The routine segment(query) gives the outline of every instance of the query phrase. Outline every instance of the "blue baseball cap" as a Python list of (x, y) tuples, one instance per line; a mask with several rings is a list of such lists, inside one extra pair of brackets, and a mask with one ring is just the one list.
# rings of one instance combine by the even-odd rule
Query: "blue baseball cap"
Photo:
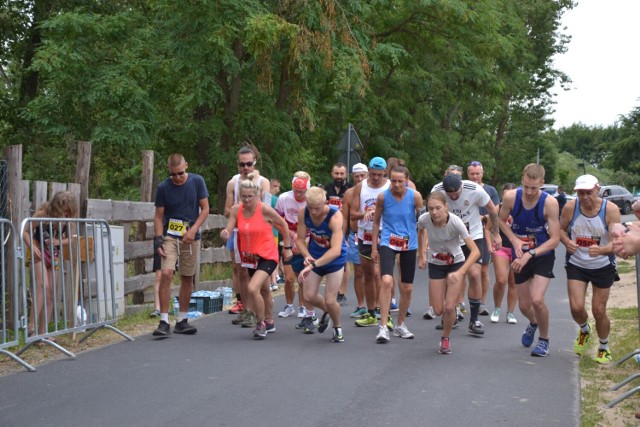
[(379, 170), (385, 170), (387, 166), (386, 162), (383, 158), (379, 157), (373, 157), (369, 163), (369, 168)]

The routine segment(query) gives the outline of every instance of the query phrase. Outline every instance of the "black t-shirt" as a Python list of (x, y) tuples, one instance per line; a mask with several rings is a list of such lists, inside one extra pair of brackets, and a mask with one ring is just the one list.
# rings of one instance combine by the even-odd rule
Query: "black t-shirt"
[(351, 183), (346, 183), (340, 188), (338, 192), (335, 191), (335, 188), (332, 182), (324, 187), (326, 191), (327, 204), (337, 206), (340, 210), (342, 206), (342, 201), (344, 194), (348, 189), (352, 187)]

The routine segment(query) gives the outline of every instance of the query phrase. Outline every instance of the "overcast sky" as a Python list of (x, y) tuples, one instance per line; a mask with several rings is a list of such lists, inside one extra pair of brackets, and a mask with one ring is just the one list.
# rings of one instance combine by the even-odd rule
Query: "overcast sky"
[(620, 116), (629, 114), (633, 108), (640, 105), (640, 59), (638, 46), (640, 41), (640, 0), (579, 0), (578, 5), (572, 10), (565, 14), (563, 19), (564, 33), (572, 36), (568, 52), (555, 58), (556, 67), (565, 72), (572, 79), (571, 90), (567, 92), (558, 87), (552, 91), (557, 94), (555, 109), (555, 128), (565, 127), (580, 122), (589, 126), (611, 126)]

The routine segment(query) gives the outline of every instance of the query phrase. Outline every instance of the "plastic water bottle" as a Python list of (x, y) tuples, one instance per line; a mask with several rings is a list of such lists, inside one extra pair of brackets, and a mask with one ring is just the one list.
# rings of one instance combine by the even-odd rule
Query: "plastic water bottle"
[(176, 297), (174, 297), (173, 304), (173, 314), (176, 315), (179, 313), (179, 299)]
[(636, 354), (634, 357), (635, 361), (639, 364), (640, 364), (640, 354)]

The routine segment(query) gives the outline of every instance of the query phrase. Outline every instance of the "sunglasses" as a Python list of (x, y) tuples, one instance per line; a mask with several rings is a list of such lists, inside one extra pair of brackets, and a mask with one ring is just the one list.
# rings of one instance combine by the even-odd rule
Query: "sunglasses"
[(456, 165), (451, 165), (447, 168), (450, 170), (456, 170), (461, 171), (464, 169), (460, 166)]
[(468, 163), (468, 166), (482, 166), (482, 163), (479, 161), (472, 161)]
[(251, 161), (253, 162), (239, 162), (237, 163), (239, 167), (251, 167), (255, 165), (255, 161)]
[(187, 172), (183, 171), (179, 171), (181, 172), (169, 173), (168, 176), (170, 177), (181, 176), (185, 174)]

